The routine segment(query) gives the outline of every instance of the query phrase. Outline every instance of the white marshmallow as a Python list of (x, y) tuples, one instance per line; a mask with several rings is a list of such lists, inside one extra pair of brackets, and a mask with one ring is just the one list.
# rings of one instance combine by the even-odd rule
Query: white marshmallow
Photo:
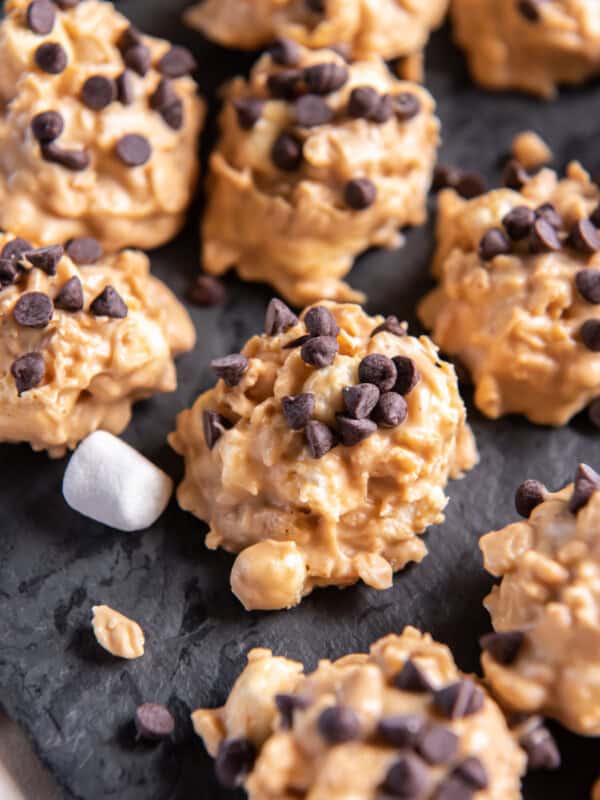
[(65, 500), (70, 507), (87, 517), (121, 531), (133, 531), (145, 529), (153, 524), (166, 508), (173, 490), (173, 482), (170, 477), (133, 448), (117, 437), (104, 431), (96, 431), (86, 437), (73, 453), (65, 472), (62, 489)]

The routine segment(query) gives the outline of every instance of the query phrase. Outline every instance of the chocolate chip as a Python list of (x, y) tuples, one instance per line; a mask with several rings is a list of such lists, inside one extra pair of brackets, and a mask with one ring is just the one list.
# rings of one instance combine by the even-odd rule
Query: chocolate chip
[(173, 79), (181, 77), (195, 70), (197, 66), (196, 60), (192, 54), (187, 48), (174, 44), (160, 60), (157, 65), (157, 69), (164, 75)]
[(530, 249), (532, 253), (541, 253), (551, 251), (557, 251), (561, 249), (561, 241), (555, 227), (543, 217), (539, 217), (535, 222), (532, 228), (530, 236)]
[(417, 752), (430, 764), (444, 764), (449, 762), (456, 753), (458, 749), (459, 739), (457, 735), (442, 725), (432, 724), (424, 731), (417, 744)]
[(217, 442), (226, 431), (232, 427), (230, 421), (216, 412), (212, 411), (204, 410), (202, 417), (204, 439), (209, 450), (212, 450)]
[(397, 379), (397, 371), (394, 362), (386, 356), (375, 353), (367, 356), (361, 360), (358, 370), (359, 381), (362, 383), (372, 383), (376, 385), (381, 392), (387, 392), (393, 389)]
[(26, 240), (20, 237), (16, 237), (4, 245), (0, 254), (1, 258), (15, 261), (20, 259), (25, 253), (30, 251), (33, 249), (31, 244)]
[(295, 694), (285, 693), (275, 694), (275, 704), (281, 716), (282, 728), (290, 730), (293, 725), (293, 715), (296, 710), (305, 710), (309, 705), (309, 701), (305, 698)]
[(355, 419), (363, 419), (369, 417), (378, 402), (380, 395), (379, 389), (374, 385), (370, 383), (362, 383), (357, 385), (344, 388), (342, 393), (344, 405), (348, 414)]
[(125, 65), (139, 75), (144, 77), (150, 68), (152, 58), (150, 49), (145, 45), (140, 43), (129, 47), (122, 55)]
[(491, 228), (482, 237), (479, 244), (479, 256), (484, 261), (490, 261), (500, 255), (510, 254), (511, 250), (511, 245), (508, 238), (500, 228)]
[(32, 32), (39, 35), (47, 35), (52, 31), (55, 23), (55, 6), (48, 0), (35, 0), (27, 6), (26, 17), (27, 25)]
[(583, 298), (588, 302), (592, 304), (600, 304), (600, 270), (593, 268), (587, 268), (577, 272), (575, 276), (575, 284), (578, 291)]
[(591, 222), (597, 227), (600, 227), (600, 204), (598, 204), (595, 208), (593, 212), (591, 213), (590, 218)]
[(299, 168), (303, 158), (303, 146), (302, 142), (289, 133), (283, 133), (274, 142), (271, 152), (271, 157), (275, 166), (284, 171), (293, 171)]
[(528, 479), (517, 488), (515, 496), (515, 507), (518, 513), (524, 518), (528, 518), (533, 510), (544, 501), (547, 493), (546, 487), (539, 481)]
[(543, 218), (556, 229), (559, 230), (563, 227), (563, 219), (552, 203), (544, 203), (537, 207), (535, 211), (536, 218)]
[[(600, 428), (600, 397), (596, 397), (590, 404), (587, 411), (589, 420), (596, 428)], [(0, 275), (0, 283), (2, 279)]]
[(456, 189), (459, 180), (463, 172), (458, 167), (451, 165), (445, 165), (437, 164), (434, 169), (431, 188), (432, 192), (436, 192), (446, 188), (452, 188)]
[(53, 42), (45, 42), (36, 49), (34, 56), (35, 63), (41, 70), (49, 74), (61, 74), (66, 68), (68, 61), (66, 52), (60, 44)]
[(513, 663), (518, 656), (524, 641), (524, 634), (520, 631), (501, 631), (489, 633), (480, 638), (480, 646), (498, 663), (504, 665), (509, 665)]
[(57, 164), (72, 171), (82, 171), (88, 168), (91, 159), (85, 150), (66, 149), (62, 148), (54, 142), (41, 144), (41, 152), (43, 159), (51, 163)]
[(267, 76), (267, 88), (272, 97), (280, 99), (290, 100), (296, 97), (300, 90), (300, 86), (302, 81), (302, 71), (295, 69), (285, 69)]
[(339, 346), (336, 338), (331, 336), (316, 336), (309, 339), (301, 348), (301, 357), (305, 363), (320, 369), (330, 365), (334, 360), (339, 350)]
[(367, 209), (373, 205), (377, 196), (377, 190), (375, 185), (369, 178), (360, 178), (347, 181), (344, 191), (344, 198), (347, 205), (354, 210), (358, 211)]
[(84, 297), (83, 288), (80, 279), (76, 276), (72, 276), (63, 286), (57, 295), (54, 300), (54, 306), (59, 309), (71, 312), (76, 312), (83, 309), (84, 301)]
[(268, 305), (265, 318), (265, 331), (267, 335), (272, 336), (281, 334), (298, 323), (298, 318), (287, 305), (277, 298), (272, 298)]
[(167, 125), (174, 130), (179, 130), (183, 127), (184, 121), (184, 108), (182, 100), (177, 99), (174, 103), (167, 107), (160, 109), (160, 114)]
[(502, 223), (512, 241), (519, 241), (527, 237), (530, 233), (535, 220), (535, 212), (527, 206), (522, 205), (513, 207), (502, 219)]
[(600, 352), (600, 320), (594, 319), (590, 319), (583, 323), (580, 331), (582, 340), (585, 346), (590, 350), (594, 352)]
[(16, 322), (19, 326), (40, 329), (46, 327), (53, 316), (53, 307), (52, 302), (47, 294), (35, 291), (23, 294), (16, 303), (13, 310), (13, 315)]
[(473, 800), (475, 793), (472, 787), (459, 776), (453, 774), (443, 780), (436, 789), (433, 800)]
[(38, 114), (33, 117), (31, 124), (32, 133), (39, 142), (47, 143), (53, 141), (61, 135), (64, 129), (64, 121), (62, 116), (59, 112), (53, 111), (46, 111)]
[(315, 409), (315, 395), (311, 393), (303, 393), (295, 396), (284, 396), (282, 399), (282, 410), (289, 427), (293, 430), (302, 430), (310, 419)]
[(119, 158), (126, 166), (133, 167), (144, 165), (150, 159), (152, 152), (151, 146), (146, 137), (138, 134), (127, 134), (120, 138), (116, 146), (116, 153)]
[(571, 513), (575, 514), (586, 505), (593, 494), (600, 489), (600, 476), (589, 466), (583, 463), (579, 463), (576, 473), (573, 492), (568, 504), (568, 508)]
[(339, 438), (342, 444), (346, 446), (355, 446), (369, 437), (378, 430), (376, 423), (369, 419), (354, 419), (340, 415), (337, 419), (337, 427)]
[(294, 108), (297, 124), (302, 127), (310, 128), (329, 123), (333, 118), (334, 112), (322, 97), (312, 94), (306, 94), (297, 100)]
[(90, 312), (96, 316), (106, 316), (112, 318), (123, 318), (127, 316), (128, 308), (118, 292), (109, 284), (93, 301), (90, 306)]
[(310, 420), (306, 425), (304, 433), (309, 452), (312, 458), (318, 459), (322, 457), (336, 445), (337, 441), (334, 432), (326, 425), (316, 420)]
[(294, 349), (303, 345), (312, 337), (307, 334), (302, 336), (298, 337), (291, 341), (283, 345), (283, 349)]
[(348, 104), (348, 114), (354, 118), (368, 118), (372, 112), (374, 112), (379, 102), (380, 95), (372, 86), (360, 86), (353, 89), (350, 94)]
[(459, 195), (465, 199), (472, 199), (481, 195), (487, 191), (487, 185), (484, 177), (479, 172), (471, 171), (460, 171), (456, 181), (455, 188)]
[(127, 29), (125, 29), (118, 40), (117, 45), (121, 53), (123, 53), (132, 47), (143, 44), (143, 38), (141, 33), (137, 29), (130, 25)]
[(489, 786), (489, 781), (486, 769), (480, 759), (474, 756), (469, 756), (455, 766), (453, 773), (465, 782), (476, 789), (485, 789)]
[(394, 109), (392, 99), (390, 95), (386, 94), (379, 97), (374, 107), (368, 116), (369, 120), (378, 124), (383, 124), (389, 120), (394, 115)]
[(392, 360), (395, 366), (397, 375), (396, 381), (393, 387), (393, 391), (404, 396), (411, 392), (421, 379), (420, 373), (413, 360), (404, 356), (395, 356)]
[(403, 397), (395, 392), (385, 392), (381, 396), (372, 413), (372, 418), (380, 427), (389, 428), (393, 428), (404, 422), (408, 414), (408, 409), (407, 404)]
[(39, 385), (42, 381), (45, 375), (45, 366), (43, 357), (39, 353), (31, 352), (24, 355), (14, 361), (11, 366), (11, 373), (15, 381), (17, 390), (19, 397), (24, 392), (29, 390)]
[(253, 766), (257, 755), (256, 749), (252, 742), (245, 738), (223, 740), (219, 747), (215, 762), (215, 772), (218, 780), (224, 787), (232, 789), (241, 785)]
[(524, 734), (519, 740), (519, 744), (526, 751), (528, 758), (527, 766), (529, 770), (534, 770), (541, 769), (550, 770), (557, 769), (561, 764), (561, 756), (554, 738), (548, 729), (545, 726), (541, 725)]
[(163, 705), (155, 703), (145, 703), (136, 708), (135, 719), (135, 725), (139, 736), (144, 739), (151, 740), (160, 740), (168, 737), (174, 732), (175, 726), (175, 721), (170, 711)]
[(187, 295), (190, 302), (196, 305), (209, 307), (221, 304), (225, 298), (225, 289), (220, 280), (208, 275), (199, 275), (196, 279), (189, 291)]
[(359, 718), (352, 708), (342, 705), (336, 705), (327, 708), (320, 714), (317, 720), (317, 726), (320, 733), (325, 740), (331, 744), (339, 744), (351, 741), (357, 739), (360, 735), (361, 726)]
[(541, 0), (518, 0), (517, 5), (517, 9), (523, 18), (530, 22), (537, 22), (540, 18), (540, 10)]
[(0, 288), (4, 288), (16, 282), (17, 278), (22, 272), (13, 259), (0, 258)]
[(441, 714), (447, 718), (453, 720), (474, 714), (483, 708), (484, 702), (484, 694), (474, 682), (468, 679), (462, 679), (434, 692), (434, 705)]
[(247, 97), (234, 100), (233, 105), (236, 113), (239, 126), (244, 130), (251, 130), (260, 119), (264, 105), (264, 101), (258, 98)]
[(216, 373), (217, 377), (222, 379), (227, 386), (234, 387), (240, 383), (249, 366), (249, 361), (247, 357), (241, 354), (237, 353), (225, 356), (221, 358), (215, 359), (210, 362), (211, 369)]
[(182, 129), (183, 121), (183, 104), (177, 95), (171, 81), (162, 78), (150, 99), (150, 104), (152, 108), (160, 113), (166, 123), (172, 128), (176, 130)]
[(410, 800), (417, 800), (425, 795), (430, 783), (429, 773), (426, 764), (417, 756), (409, 752), (401, 754), (389, 769), (384, 780), (382, 788), (393, 796)]
[(516, 191), (518, 191), (530, 180), (530, 175), (520, 163), (515, 159), (510, 159), (505, 166), (502, 175), (502, 184), (506, 187)]
[(569, 241), (575, 249), (585, 254), (591, 254), (600, 250), (600, 235), (592, 222), (587, 219), (582, 219), (575, 222), (570, 232)]
[(73, 8), (79, 4), (80, 0), (53, 0), (62, 10), (67, 10)]
[(66, 246), (66, 254), (78, 265), (87, 265), (97, 263), (101, 258), (103, 254), (102, 248), (98, 240), (92, 237), (77, 237), (69, 241)]
[(393, 110), (397, 118), (402, 121), (408, 120), (418, 115), (421, 109), (421, 103), (418, 97), (411, 92), (403, 92), (392, 96), (392, 100)]
[(26, 258), (33, 267), (41, 269), (46, 273), (51, 276), (56, 274), (57, 266), (64, 253), (64, 248), (59, 245), (51, 245), (26, 252)]
[(133, 76), (129, 70), (124, 70), (116, 79), (116, 85), (118, 100), (124, 105), (131, 105), (135, 99), (135, 94)]
[(398, 714), (385, 717), (380, 721), (377, 728), (377, 732), (387, 743), (399, 748), (413, 748), (416, 744), (425, 726), (425, 719), (423, 715), (414, 713), (404, 715)]
[(319, 14), (325, 13), (326, 9), (326, 0), (305, 0), (305, 4), (308, 9), (314, 13)]
[(398, 320), (396, 316), (391, 315), (387, 317), (383, 323), (379, 325), (371, 332), (370, 336), (372, 337), (382, 332), (387, 332), (400, 337), (406, 336), (406, 326)]
[(316, 94), (328, 94), (338, 90), (347, 82), (349, 75), (347, 67), (334, 62), (327, 62), (310, 66), (304, 69), (303, 73), (303, 77), (309, 91)]
[(117, 98), (117, 89), (114, 81), (101, 75), (90, 76), (84, 83), (81, 92), (81, 98), (84, 104), (89, 108), (96, 111), (100, 111), (112, 103)]
[(301, 53), (299, 45), (292, 40), (285, 38), (277, 38), (271, 45), (268, 51), (273, 61), (279, 65), (284, 66), (295, 66), (300, 61)]
[(309, 333), (312, 337), (323, 336), (327, 336), (336, 337), (340, 331), (339, 327), (334, 317), (328, 309), (323, 306), (316, 306), (309, 309), (304, 316), (304, 322)]
[(424, 693), (432, 690), (433, 686), (423, 671), (409, 658), (403, 666), (401, 670), (394, 679), (394, 684), (397, 689), (407, 692), (414, 693)]

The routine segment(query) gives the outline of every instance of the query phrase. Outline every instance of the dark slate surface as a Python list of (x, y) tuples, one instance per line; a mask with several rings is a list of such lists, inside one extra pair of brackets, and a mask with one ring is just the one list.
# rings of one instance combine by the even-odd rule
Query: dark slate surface
[[(250, 646), (265, 645), (314, 667), (317, 657), (333, 657), (365, 648), (377, 637), (415, 623), (453, 647), (460, 667), (474, 671), (478, 662), (477, 637), (490, 627), (481, 601), (491, 584), (481, 567), (477, 537), (514, 519), (513, 490), (525, 477), (536, 477), (554, 488), (566, 482), (580, 459), (599, 466), (598, 435), (581, 417), (563, 430), (539, 429), (516, 417), (496, 423), (482, 419), (468, 404), (481, 453), (481, 464), (461, 482), (452, 483), (446, 522), (426, 535), (431, 552), (423, 563), (396, 576), (393, 589), (379, 593), (363, 586), (315, 591), (298, 609), (279, 613), (245, 613), (227, 588), (231, 557), (203, 548), (203, 526), (172, 503), (158, 524), (143, 534), (117, 534), (68, 510), (59, 491), (66, 461), (52, 461), (24, 446), (0, 446), (0, 704), (26, 729), (40, 755), (64, 788), (66, 798), (134, 800), (210, 800), (235, 796), (216, 787), (210, 761), (191, 733), (188, 716), (195, 706), (222, 704)], [(517, 131), (530, 126), (543, 132), (557, 152), (557, 164), (575, 156), (594, 169), (600, 93), (598, 85), (567, 92), (552, 106), (523, 97), (486, 95), (469, 85), (461, 56), (450, 46), (446, 30), (433, 38), (428, 61), (428, 83), (438, 99), (444, 127), (443, 160), (485, 170), (496, 181), (498, 158)], [(178, 393), (141, 403), (124, 437), (178, 479), (182, 465), (165, 443), (176, 414), (210, 385), (209, 359), (238, 349), (250, 335), (260, 330), (270, 291), (265, 287), (242, 284), (231, 276), (227, 306), (211, 310), (190, 309), (200, 334), (197, 349), (180, 361)], [(414, 322), (414, 304), (428, 286), (427, 266), (432, 246), (431, 227), (410, 232), (403, 252), (367, 254), (355, 268), (350, 281), (369, 292), (369, 310), (398, 314)], [(188, 0), (122, 0), (120, 7), (145, 29), (192, 45), (199, 58), (201, 87), (212, 99), (219, 81), (251, 64), (251, 56), (227, 53), (183, 28), (178, 19)], [(526, 800), (585, 798), (597, 768), (597, 745), (558, 730), (566, 764), (560, 772), (526, 779)], [(96, 645), (89, 626), (91, 605), (105, 602), (138, 619), (147, 633), (147, 654), (132, 663), (113, 659)], [(153, 268), (181, 297), (197, 266), (196, 208), (188, 231), (170, 246), (152, 254)], [(179, 716), (175, 742), (150, 748), (132, 742), (130, 719), (140, 701), (165, 701)]]

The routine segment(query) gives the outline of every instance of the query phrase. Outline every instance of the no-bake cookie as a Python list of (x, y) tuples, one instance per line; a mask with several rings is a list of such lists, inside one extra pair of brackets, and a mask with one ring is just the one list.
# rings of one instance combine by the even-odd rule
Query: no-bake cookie
[[(132, 403), (157, 392), (172, 391), (177, 386), (173, 356), (192, 348), (196, 332), (185, 310), (163, 283), (149, 274), (149, 260), (143, 253), (129, 250), (94, 260), (90, 240), (73, 240), (66, 251), (59, 245), (35, 248), (23, 239), (1, 234), (0, 243), (0, 442), (29, 442), (34, 450), (47, 450), (51, 456), (60, 456), (90, 432), (100, 428), (119, 434), (130, 420)], [(88, 264), (78, 266), (74, 260), (84, 258), (87, 245)]]
[(0, 225), (40, 244), (63, 243), (74, 237), (95, 236), (107, 252), (129, 246), (153, 248), (172, 238), (180, 228), (195, 185), (197, 170), (197, 141), (204, 115), (204, 103), (196, 96), (196, 85), (187, 73), (194, 68), (194, 60), (187, 50), (137, 32), (111, 3), (94, 0), (54, 4), (46, 0), (7, 0), (5, 18), (0, 27)]
[(485, 600), (496, 633), (484, 638), (482, 661), (487, 681), (500, 701), (514, 711), (546, 714), (559, 720), (567, 727), (581, 735), (596, 736), (600, 734), (600, 680), (598, 674), (600, 651), (600, 541), (598, 535), (600, 523), (600, 477), (587, 465), (579, 465), (574, 482), (557, 492), (550, 492), (537, 481), (529, 480), (519, 487), (516, 498), (517, 509), (525, 519), (483, 536), (480, 543), (486, 569), (502, 580)]
[(394, 318), (370, 317), (356, 305), (327, 303), (309, 308), (299, 320), (281, 301), (273, 300), (268, 309), (264, 334), (252, 338), (239, 353), (215, 360), (212, 366), (220, 379), (215, 387), (200, 396), (191, 409), (182, 412), (169, 442), (186, 460), (186, 473), (177, 493), (180, 505), (209, 524), (206, 546), (238, 553), (231, 575), (232, 589), (247, 609), (272, 609), (293, 606), (318, 585), (346, 586), (360, 579), (379, 590), (391, 586), (392, 573), (425, 556), (427, 550), (420, 535), (428, 525), (441, 522), (446, 499), (444, 488), (449, 476), (456, 477), (476, 461), (476, 452), (452, 366), (440, 360), (429, 338), (408, 336), (404, 325)]
[(243, 279), (269, 282), (289, 301), (299, 306), (322, 299), (357, 300), (363, 297), (341, 280), (349, 271), (355, 257), (370, 246), (396, 247), (402, 242), (398, 228), (425, 221), (427, 196), (438, 142), (439, 125), (431, 96), (416, 84), (396, 80), (382, 60), (376, 57), (349, 65), (333, 50), (310, 51), (290, 41), (280, 41), (257, 62), (248, 81), (238, 77), (229, 84), (221, 117), (221, 137), (210, 161), (207, 207), (203, 223), (203, 266), (208, 273), (221, 274), (234, 265)]
[(333, 662), (322, 660), (314, 672), (306, 675), (300, 663), (272, 655), (268, 649), (251, 650), (247, 666), (235, 684), (224, 707), (214, 710), (200, 709), (192, 715), (194, 726), (215, 761), (217, 778), (227, 787), (244, 785), (251, 800), (279, 800), (295, 798), (315, 800), (395, 798), (449, 800), (516, 800), (521, 797), (520, 778), (525, 769), (526, 756), (515, 742), (496, 703), (474, 681), (459, 672), (447, 647), (408, 626), (400, 636), (390, 635), (372, 644), (369, 654), (352, 654)]
[(450, 189), (440, 193), (437, 230), (438, 242), (433, 271), (440, 284), (420, 305), (420, 316), (444, 354), (458, 358), (470, 373), (475, 387), (475, 405), (492, 419), (508, 413), (520, 413), (537, 423), (560, 426), (588, 405), (591, 419), (600, 425), (600, 230), (600, 189), (577, 163), (569, 165), (566, 178), (559, 180), (554, 172), (545, 168), (532, 179), (513, 161), (504, 175), (513, 188), (501, 188), (466, 202)]
[(560, 84), (576, 84), (600, 73), (600, 7), (596, 0), (453, 0), (451, 5), (455, 38), (466, 51), (471, 71), (476, 81), (489, 89), (518, 89), (548, 98), (554, 97)]

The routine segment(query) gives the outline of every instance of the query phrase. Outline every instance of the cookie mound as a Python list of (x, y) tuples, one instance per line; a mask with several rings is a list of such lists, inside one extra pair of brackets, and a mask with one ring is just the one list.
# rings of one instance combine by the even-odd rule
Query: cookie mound
[(150, 249), (170, 240), (182, 226), (198, 174), (197, 141), (204, 117), (204, 103), (196, 96), (196, 84), (186, 73), (196, 65), (187, 50), (138, 33), (111, 3), (88, 0), (54, 5), (47, 0), (7, 0), (5, 18), (0, 26), (0, 97), (4, 103), (0, 121), (0, 225), (41, 244), (51, 244), (82, 236), (95, 236), (109, 253), (128, 246)]
[(203, 265), (206, 271), (218, 275), (235, 266), (243, 279), (268, 282), (291, 303), (300, 306), (325, 298), (337, 300), (360, 300), (363, 296), (342, 281), (357, 255), (371, 246), (397, 247), (402, 241), (398, 228), (423, 222), (426, 217), (426, 202), (438, 141), (439, 126), (431, 96), (416, 84), (397, 80), (380, 58), (348, 64), (333, 50), (310, 51), (290, 42), (279, 42), (257, 62), (248, 81), (238, 77), (229, 84), (221, 117), (221, 138), (210, 160), (206, 211), (203, 222)]
[[(149, 260), (143, 253), (130, 250), (78, 267), (60, 245), (35, 248), (22, 239), (4, 234), (0, 236), (0, 406), (0, 442), (29, 442), (34, 450), (47, 450), (52, 457), (59, 457), (98, 427), (119, 434), (130, 421), (132, 403), (155, 393), (175, 390), (176, 378), (173, 356), (191, 349), (195, 340), (194, 329), (186, 311), (163, 283), (149, 274)], [(86, 240), (74, 240), (67, 249), (74, 257), (84, 258)]]
[(254, 649), (249, 653), (248, 664), (237, 680), (224, 707), (214, 710), (200, 709), (192, 715), (194, 726), (216, 763), (216, 775), (226, 787), (244, 785), (251, 800), (275, 800), (294, 798), (373, 800), (385, 797), (491, 800), (517, 800), (521, 797), (520, 776), (525, 770), (525, 755), (515, 742), (496, 703), (474, 681), (459, 672), (448, 648), (410, 626), (400, 635), (389, 635), (372, 644), (369, 654), (350, 654), (336, 661), (321, 660), (315, 672), (306, 675), (300, 663), (272, 655), (270, 650)]
[(418, 534), (443, 519), (446, 481), (474, 464), (477, 456), (452, 366), (440, 360), (430, 339), (411, 337), (395, 318), (369, 317), (357, 305), (328, 303), (310, 308), (298, 319), (281, 301), (273, 300), (268, 309), (264, 335), (252, 337), (240, 353), (213, 361), (219, 380), (216, 386), (199, 397), (191, 409), (181, 413), (169, 442), (185, 459), (186, 473), (177, 493), (180, 505), (209, 524), (206, 546), (238, 553), (231, 575), (232, 589), (247, 609), (272, 609), (294, 606), (316, 586), (346, 586), (360, 579), (379, 590), (391, 586), (392, 573), (425, 556), (427, 549)]

